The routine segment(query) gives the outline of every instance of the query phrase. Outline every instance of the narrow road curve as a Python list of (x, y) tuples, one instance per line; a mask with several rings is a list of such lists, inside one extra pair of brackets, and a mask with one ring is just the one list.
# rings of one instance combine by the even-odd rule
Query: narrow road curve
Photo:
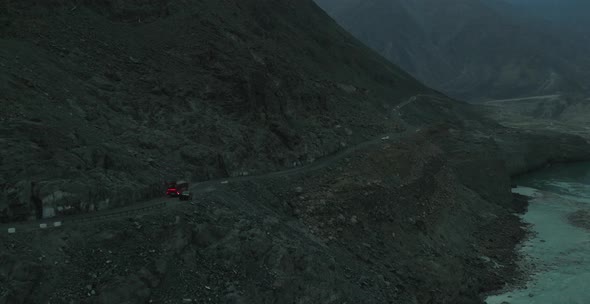
[[(226, 178), (207, 181), (194, 184), (190, 189), (194, 198), (197, 194), (223, 190), (229, 183), (260, 180), (272, 177), (282, 177), (305, 173), (321, 169), (329, 166), (355, 152), (373, 145), (379, 144), (386, 140), (390, 141), (400, 139), (417, 132), (419, 128), (412, 128), (407, 125), (399, 115), (402, 108), (416, 101), (421, 97), (442, 98), (438, 96), (420, 94), (411, 97), (398, 105), (393, 109), (397, 117), (404, 126), (405, 130), (401, 132), (383, 134), (375, 138), (344, 149), (332, 155), (328, 156), (309, 164), (294, 168), (252, 176), (245, 176)], [(0, 233), (10, 233), (8, 229), (15, 229), (15, 233), (43, 229), (49, 229), (66, 225), (91, 223), (125, 217), (131, 217), (140, 214), (152, 211), (156, 209), (167, 208), (187, 202), (176, 199), (163, 198), (159, 198), (148, 201), (119, 208), (111, 209), (78, 215), (57, 217), (48, 219), (19, 223), (4, 224), (0, 226)]]
[(533, 96), (518, 98), (504, 99), (492, 100), (484, 101), (485, 104), (501, 103), (503, 102), (522, 101), (532, 100), (545, 99), (550, 99), (559, 98), (562, 96), (559, 94), (554, 94), (552, 95), (547, 95)]

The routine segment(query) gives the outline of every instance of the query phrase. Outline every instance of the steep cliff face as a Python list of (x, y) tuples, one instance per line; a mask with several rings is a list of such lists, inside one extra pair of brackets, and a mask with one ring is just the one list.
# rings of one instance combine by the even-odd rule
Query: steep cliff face
[(0, 29), (0, 105), (0, 131), (3, 149), (0, 158), (2, 193), (0, 207), (5, 218), (41, 217), (45, 208), (72, 208), (85, 211), (123, 205), (159, 193), (163, 181), (178, 178), (196, 181), (217, 177), (260, 173), (307, 162), (396, 127), (381, 113), (411, 95), (430, 90), (356, 41), (332, 21), (311, 0), (295, 4), (288, 1), (192, 2), (170, 1), (3, 1)]
[(317, 0), (319, 4), (324, 8), (342, 25), (362, 41), (425, 83), (454, 97), (473, 100), (548, 94), (557, 92), (584, 91), (588, 88), (585, 83), (589, 75), (585, 69), (590, 63), (584, 54), (590, 45), (578, 43), (579, 38), (554, 28), (549, 25), (526, 14), (519, 14), (517, 9), (501, 1), (431, 1), (427, 0), (411, 1), (399, 0), (351, 1)]

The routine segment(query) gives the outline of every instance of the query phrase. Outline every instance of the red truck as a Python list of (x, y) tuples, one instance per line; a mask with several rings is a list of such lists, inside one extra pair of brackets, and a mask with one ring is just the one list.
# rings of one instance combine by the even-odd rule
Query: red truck
[(179, 197), (184, 192), (188, 192), (189, 188), (189, 183), (185, 181), (179, 181), (175, 182), (171, 182), (167, 183), (167, 186), (166, 195), (172, 197)]

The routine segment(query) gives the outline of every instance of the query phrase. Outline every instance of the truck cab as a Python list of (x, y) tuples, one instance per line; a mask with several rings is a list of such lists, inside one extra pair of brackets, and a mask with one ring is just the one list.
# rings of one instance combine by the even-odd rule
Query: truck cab
[(167, 183), (167, 186), (166, 195), (170, 197), (177, 197), (181, 195), (184, 191), (188, 191), (189, 186), (188, 182), (184, 181), (179, 181), (177, 182), (173, 182)]

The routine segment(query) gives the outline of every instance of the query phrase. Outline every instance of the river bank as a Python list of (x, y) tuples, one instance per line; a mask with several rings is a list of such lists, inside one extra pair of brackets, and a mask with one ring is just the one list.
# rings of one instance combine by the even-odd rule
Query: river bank
[(590, 280), (590, 235), (587, 224), (590, 207), (590, 163), (579, 163), (578, 164), (558, 165), (517, 179), (518, 184), (523, 186), (514, 189), (515, 193), (525, 195), (531, 198), (528, 210), (521, 218), (530, 225), (531, 237), (521, 244), (519, 250), (521, 257), (521, 268), (528, 270), (530, 278), (523, 286), (509, 286), (504, 293), (487, 298), (487, 304), (509, 303), (513, 304), (588, 303), (590, 292), (587, 288), (587, 284)]

